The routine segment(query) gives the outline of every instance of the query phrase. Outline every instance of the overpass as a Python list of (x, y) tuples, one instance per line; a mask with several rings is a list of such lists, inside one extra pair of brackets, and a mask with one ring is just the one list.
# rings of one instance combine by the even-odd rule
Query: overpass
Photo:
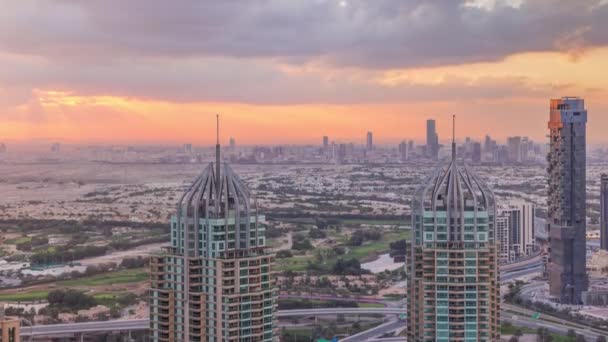
[[(93, 322), (25, 327), (21, 328), (21, 338), (74, 335), (86, 333), (98, 333), (110, 331), (115, 332), (128, 332), (141, 331), (149, 329), (150, 323), (148, 319), (140, 319), (136, 320), (119, 320), (99, 322)], [(604, 333), (592, 328), (582, 327), (573, 327), (560, 322), (529, 319), (529, 312), (515, 307), (505, 306), (509, 309), (501, 312), (501, 321), (511, 323), (515, 326), (522, 326), (532, 329), (543, 327), (548, 329), (552, 332), (565, 335), (569, 329), (574, 329), (580, 334), (591, 340), (604, 335)], [(376, 315), (394, 316), (404, 314), (405, 308), (332, 308), (326, 309), (286, 310), (278, 311), (278, 317), (318, 316), (343, 314), (366, 315), (372, 314)], [(376, 341), (377, 338), (385, 333), (398, 330), (400, 326), (404, 327), (406, 323), (395, 318), (385, 324), (353, 336), (347, 337), (346, 341), (356, 342), (361, 341)], [(387, 342), (397, 342), (406, 341), (399, 337), (381, 340)], [(519, 311), (517, 315), (512, 314), (515, 310)]]
[[(109, 331), (122, 332), (147, 330), (150, 326), (149, 319), (138, 319), (134, 320), (120, 320), (92, 322), (50, 325), (44, 325), (21, 328), (21, 337), (29, 337), (59, 335), (90, 333), (95, 333)], [(323, 309), (283, 310), (277, 312), (277, 317), (281, 318), (290, 317), (323, 316), (332, 315), (386, 315), (384, 316), (405, 314), (405, 308), (327, 308)]]

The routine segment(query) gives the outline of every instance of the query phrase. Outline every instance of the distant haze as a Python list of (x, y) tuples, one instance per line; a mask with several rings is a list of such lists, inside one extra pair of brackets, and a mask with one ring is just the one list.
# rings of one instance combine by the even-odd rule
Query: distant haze
[(436, 118), (441, 140), (451, 135), (451, 114), (457, 114), (457, 136), (481, 139), (486, 133), (499, 140), (511, 135), (528, 136), (537, 141), (546, 141), (549, 98), (565, 96), (584, 96), (589, 113), (588, 137), (590, 142), (608, 142), (608, 2), (600, 0), (456, 0), (452, 1), (354, 0), (245, 0), (223, 1), (99, 0), (77, 1), (38, 0), (3, 3), (0, 33), (0, 141), (27, 141), (41, 139), (83, 143), (178, 143), (212, 144), (215, 138), (214, 113), (222, 114), (222, 138), (225, 144), (232, 135), (239, 144), (320, 143), (324, 134), (337, 141), (364, 142), (366, 131), (373, 131), (377, 142), (395, 142), (406, 138), (423, 141), (426, 118)]

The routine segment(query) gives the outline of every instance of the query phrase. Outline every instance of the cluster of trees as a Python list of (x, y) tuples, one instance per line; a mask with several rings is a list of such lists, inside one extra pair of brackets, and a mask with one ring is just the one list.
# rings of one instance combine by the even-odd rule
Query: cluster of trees
[(381, 239), (381, 234), (379, 231), (375, 230), (358, 230), (354, 232), (349, 241), (349, 245), (352, 246), (360, 246), (366, 241), (376, 241)]
[(273, 225), (267, 225), (266, 227), (265, 234), (266, 238), (270, 239), (274, 238), (278, 238), (282, 236), (283, 236), (284, 232), (282, 229), (277, 228)]
[(168, 242), (170, 239), (169, 234), (163, 234), (136, 240), (129, 240), (125, 239), (117, 240), (112, 241), (109, 246), (113, 249), (118, 250), (126, 250), (134, 248), (139, 246), (157, 243), (161, 243)]
[(280, 259), (293, 257), (293, 255), (290, 250), (281, 250), (276, 253), (276, 258), (278, 258)]
[(156, 230), (160, 229), (165, 232), (170, 233), (170, 225), (165, 222), (142, 222), (98, 220), (85, 220), (81, 221), (73, 220), (32, 219), (8, 219), (0, 221), (0, 230), (4, 231), (9, 230), (14, 230), (22, 232), (40, 231), (43, 230), (48, 234), (50, 232), (68, 234), (75, 234), (87, 231), (92, 231), (99, 232), (108, 227), (129, 227)]
[(108, 248), (105, 246), (81, 246), (70, 248), (65, 246), (55, 248), (37, 252), (31, 256), (30, 262), (34, 265), (44, 265), (69, 262), (85, 258), (105, 255)]
[(389, 246), (390, 250), (390, 257), (406, 255), (407, 251), (407, 243), (405, 239), (403, 239), (392, 243), (391, 242)]
[(314, 248), (309, 239), (305, 237), (302, 235), (297, 235), (293, 237), (293, 243), (292, 248), (293, 250), (302, 251), (310, 250)]
[(362, 269), (359, 260), (353, 258), (350, 259), (338, 259), (334, 265), (332, 269), (333, 274), (340, 275), (360, 275), (369, 273), (369, 271)]
[(315, 228), (314, 228), (309, 231), (309, 238), (314, 239), (322, 239), (327, 237), (327, 235), (323, 230)]
[(130, 269), (140, 268), (145, 267), (149, 260), (140, 256), (139, 257), (133, 258), (127, 258), (123, 259), (120, 265), (121, 268)]
[(49, 240), (47, 236), (43, 236), (42, 235), (38, 236), (34, 236), (26, 241), (19, 243), (16, 244), (16, 249), (21, 251), (25, 251), (28, 252), (37, 247), (47, 245)]
[(47, 301), (49, 302), (49, 306), (53, 307), (66, 309), (70, 311), (76, 311), (84, 309), (89, 309), (97, 304), (94, 298), (79, 291), (71, 289), (58, 289), (50, 292), (47, 297)]

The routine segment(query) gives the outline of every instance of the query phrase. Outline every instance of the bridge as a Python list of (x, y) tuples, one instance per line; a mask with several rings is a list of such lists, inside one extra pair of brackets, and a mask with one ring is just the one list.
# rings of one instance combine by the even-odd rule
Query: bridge
[[(150, 326), (150, 319), (137, 319), (135, 320), (119, 320), (95, 322), (76, 323), (25, 327), (21, 328), (21, 337), (28, 337), (75, 334), (103, 332), (108, 331), (122, 332), (147, 330)], [(384, 316), (405, 314), (405, 308), (331, 308), (327, 309), (284, 310), (277, 312), (277, 317), (281, 318), (290, 317), (323, 316), (332, 315), (386, 315)]]

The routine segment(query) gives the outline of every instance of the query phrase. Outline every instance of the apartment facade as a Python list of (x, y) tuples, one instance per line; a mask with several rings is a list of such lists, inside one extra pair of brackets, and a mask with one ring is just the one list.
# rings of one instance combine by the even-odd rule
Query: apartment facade
[(151, 258), (151, 285), (150, 296), (151, 340), (157, 342), (252, 342), (257, 341), (270, 342), (276, 340), (276, 322), (277, 292), (273, 275), (273, 256), (268, 252), (265, 235), (265, 217), (258, 213), (257, 203), (245, 185), (227, 164), (220, 165), (218, 145), (216, 164), (209, 164), (183, 195), (171, 220), (171, 246), (162, 254)]
[(416, 191), (413, 202), (412, 226), (414, 230), (408, 274), (408, 341), (419, 342), (449, 342), (498, 341), (500, 333), (500, 306), (498, 256), (498, 247), (495, 230), (496, 220), (494, 197), (491, 191), (466, 168), (458, 165), (453, 144), (451, 162), (445, 167), (438, 168), (425, 184)]
[(573, 97), (566, 97), (559, 99), (553, 99), (550, 103), (550, 118), (548, 124), (550, 135), (550, 149), (547, 157), (548, 165), (548, 212), (547, 227), (549, 235), (549, 249), (548, 270), (550, 293), (558, 302), (565, 304), (580, 304), (582, 300), (581, 294), (588, 289), (589, 282), (586, 272), (586, 132), (587, 112), (584, 108), (584, 99)]

